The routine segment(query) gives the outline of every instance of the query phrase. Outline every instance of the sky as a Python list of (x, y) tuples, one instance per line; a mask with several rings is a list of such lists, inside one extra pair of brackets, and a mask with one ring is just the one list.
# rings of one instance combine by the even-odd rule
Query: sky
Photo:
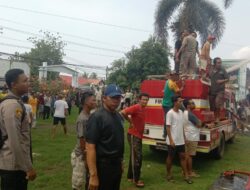
[[(71, 64), (101, 66), (101, 70), (83, 69), (88, 73), (95, 72), (101, 77), (105, 75), (105, 67), (110, 65), (114, 60), (124, 57), (124, 53), (130, 51), (132, 46), (138, 47), (142, 42), (147, 40), (154, 31), (154, 17), (156, 8), (159, 0), (68, 0), (0, 0), (0, 52), (12, 53), (17, 52), (21, 53), (28, 52), (33, 45), (27, 39), (28, 37), (41, 35), (40, 30), (53, 32), (57, 32), (62, 36), (62, 40), (66, 42), (64, 61)], [(229, 59), (250, 58), (250, 27), (248, 19), (250, 16), (250, 0), (235, 0), (229, 9), (224, 10), (222, 6), (222, 0), (210, 0), (217, 4), (223, 10), (226, 21), (226, 28), (222, 39), (217, 47), (211, 51), (212, 57), (219, 56), (225, 59)], [(170, 46), (174, 45), (173, 39), (170, 35)]]

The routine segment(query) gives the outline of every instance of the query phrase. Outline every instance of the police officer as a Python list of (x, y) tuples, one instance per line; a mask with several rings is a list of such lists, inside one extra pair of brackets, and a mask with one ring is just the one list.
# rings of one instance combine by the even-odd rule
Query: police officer
[(98, 110), (90, 116), (87, 125), (86, 137), (87, 145), (87, 160), (89, 171), (90, 176), (89, 183), (89, 190), (119, 190), (123, 167), (122, 160), (123, 162), (124, 144), (124, 136), (123, 121), (121, 116), (116, 110), (120, 104), (121, 100), (122, 93), (120, 89), (115, 84), (111, 84), (106, 87), (104, 92), (103, 101), (103, 107)]
[(31, 148), (30, 129), (27, 115), (25, 115), (25, 109), (20, 99), (20, 97), (28, 92), (29, 85), (27, 76), (25, 75), (23, 70), (19, 69), (10, 69), (5, 75), (6, 83), (9, 89), (8, 99), (4, 100), (0, 105), (0, 128), (3, 136), (8, 138), (4, 142), (2, 147), (0, 150), (0, 168), (1, 186), (1, 190), (27, 190), (27, 186), (28, 180), (34, 180), (36, 177), (36, 173), (32, 166), (31, 155)]

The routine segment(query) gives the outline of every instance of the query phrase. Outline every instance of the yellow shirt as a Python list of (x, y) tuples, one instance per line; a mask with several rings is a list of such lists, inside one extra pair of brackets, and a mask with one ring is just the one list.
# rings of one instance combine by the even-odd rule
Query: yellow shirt
[(33, 98), (31, 95), (29, 98), (28, 104), (30, 104), (32, 108), (32, 114), (36, 114), (37, 110), (38, 101), (37, 98)]
[(7, 93), (0, 93), (0, 100), (8, 95), (7, 94)]

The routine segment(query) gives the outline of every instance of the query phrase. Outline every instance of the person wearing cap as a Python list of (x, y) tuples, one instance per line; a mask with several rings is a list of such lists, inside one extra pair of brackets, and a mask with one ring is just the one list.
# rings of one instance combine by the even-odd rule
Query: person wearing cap
[(130, 158), (129, 162), (128, 173), (127, 175), (128, 181), (133, 182), (135, 183), (136, 187), (144, 187), (144, 183), (140, 178), (141, 169), (142, 163), (142, 140), (145, 124), (145, 108), (147, 105), (149, 99), (149, 95), (145, 93), (141, 93), (139, 96), (139, 100), (138, 104), (136, 104), (125, 109), (120, 112), (124, 118), (128, 121), (130, 125), (128, 131), (127, 137), (130, 148)]
[(207, 74), (208, 74), (209, 71), (208, 70), (211, 64), (211, 62), (210, 51), (212, 42), (215, 40), (215, 37), (211, 35), (210, 34), (207, 38), (207, 40), (204, 44), (201, 49), (199, 64), (200, 64), (200, 70), (202, 78), (205, 79)]
[[(180, 89), (178, 85), (177, 86), (177, 82), (179, 79), (179, 74), (175, 71), (171, 71), (169, 76), (171, 77), (166, 81), (164, 88), (164, 94), (162, 104), (163, 109), (164, 113), (164, 120), (166, 120), (166, 115), (169, 110), (173, 107), (172, 97), (179, 94), (183, 89), (184, 87), (184, 83)], [(163, 136), (165, 139), (167, 134), (166, 131), (166, 125), (164, 121), (164, 125)]]
[(171, 169), (172, 168), (172, 164), (175, 154), (178, 153), (180, 159), (180, 163), (183, 171), (184, 176), (184, 180), (189, 184), (193, 183), (188, 174), (187, 170), (185, 152), (185, 140), (186, 142), (184, 131), (184, 115), (180, 108), (182, 104), (183, 100), (180, 96), (173, 96), (172, 99), (174, 106), (167, 114), (166, 120), (167, 132), (167, 137), (166, 141), (168, 149), (168, 155), (166, 160), (167, 176), (167, 180), (170, 182), (174, 182), (174, 181)]
[(98, 110), (91, 115), (87, 123), (86, 138), (87, 162), (89, 170), (90, 179), (89, 180), (89, 190), (120, 190), (120, 183), (122, 175), (123, 167), (124, 141), (124, 134), (123, 119), (121, 115), (116, 110), (119, 106), (121, 101), (122, 93), (119, 87), (114, 84), (109, 84), (104, 91), (103, 102), (103, 106)]

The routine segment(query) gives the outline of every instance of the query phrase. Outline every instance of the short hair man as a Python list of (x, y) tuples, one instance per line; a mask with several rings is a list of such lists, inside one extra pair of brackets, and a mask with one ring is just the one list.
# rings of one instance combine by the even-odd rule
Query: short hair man
[(185, 30), (182, 32), (181, 33), (179, 38), (175, 43), (175, 48), (174, 59), (175, 65), (174, 69), (178, 74), (179, 72), (180, 65), (181, 53), (177, 55), (177, 54), (180, 49), (182, 45), (182, 42), (184, 38), (187, 34), (187, 31)]
[(60, 121), (61, 125), (62, 124), (65, 136), (67, 134), (66, 117), (68, 114), (68, 105), (66, 101), (62, 99), (63, 97), (64, 96), (60, 95), (58, 96), (58, 100), (55, 101), (54, 106), (55, 111), (54, 112), (53, 124), (52, 133), (52, 138), (54, 138), (56, 133), (56, 128)]
[(175, 153), (178, 153), (180, 160), (181, 166), (184, 173), (184, 180), (189, 184), (193, 183), (191, 179), (189, 177), (187, 171), (185, 153), (185, 144), (184, 123), (184, 118), (183, 113), (180, 109), (183, 99), (179, 96), (175, 96), (172, 98), (174, 105), (174, 106), (167, 114), (166, 120), (167, 130), (167, 137), (166, 141), (168, 149), (168, 155), (166, 160), (167, 170), (167, 180), (169, 181), (173, 181), (172, 170), (171, 172), (172, 164)]
[(129, 107), (121, 111), (121, 113), (124, 117), (125, 119), (129, 121), (130, 125), (129, 129), (128, 130), (128, 140), (130, 147), (130, 158), (127, 177), (129, 181), (130, 181), (134, 182), (137, 187), (144, 187), (144, 182), (140, 180), (141, 167), (142, 163), (142, 138), (144, 130), (145, 124), (145, 108), (147, 105), (149, 99), (149, 95), (145, 93), (141, 93), (139, 96), (139, 100), (138, 104)]
[(5, 79), (9, 89), (9, 92), (7, 96), (9, 98), (0, 103), (0, 128), (3, 136), (7, 137), (4, 142), (2, 147), (0, 150), (0, 166), (1, 188), (3, 190), (26, 190), (28, 180), (34, 180), (36, 177), (36, 173), (32, 166), (31, 151), (31, 147), (30, 128), (27, 115), (26, 116), (24, 106), (21, 100), (21, 96), (28, 93), (28, 86), (29, 88), (28, 78), (21, 69), (10, 69), (5, 75)]
[(229, 76), (227, 72), (221, 65), (222, 65), (222, 61), (221, 58), (217, 57), (213, 60), (214, 65), (212, 70), (211, 70), (209, 75), (211, 80), (210, 94), (209, 95), (210, 107), (211, 111), (214, 111), (216, 123), (218, 123), (220, 119), (220, 111), (224, 106), (224, 99), (225, 87), (225, 83), (229, 81)]
[(201, 50), (199, 64), (200, 62), (200, 69), (201, 75), (203, 79), (206, 79), (206, 75), (208, 74), (208, 67), (212, 67), (209, 65), (211, 65), (211, 61), (210, 52), (212, 42), (216, 39), (214, 36), (210, 35), (207, 38), (207, 40), (202, 47)]
[(170, 78), (166, 81), (164, 88), (164, 94), (162, 103), (162, 107), (164, 112), (164, 124), (163, 137), (165, 138), (167, 134), (166, 131), (166, 115), (169, 110), (173, 107), (172, 97), (179, 94), (183, 89), (184, 87), (184, 83), (180, 89), (176, 82), (179, 80), (179, 75), (176, 71), (172, 71), (170, 74)]
[(178, 57), (181, 52), (180, 68), (180, 72), (183, 74), (187, 74), (190, 75), (195, 74), (196, 70), (196, 62), (197, 42), (195, 38), (192, 34), (193, 33), (188, 32), (188, 34), (183, 40), (182, 45), (177, 54)]
[(199, 139), (200, 132), (201, 122), (193, 113), (192, 111), (195, 109), (195, 103), (190, 99), (185, 99), (183, 102), (183, 104), (186, 110), (184, 112), (184, 128), (186, 140), (186, 153), (187, 171), (189, 176), (192, 177), (199, 177), (199, 175), (195, 173), (192, 169), (192, 157), (196, 155), (196, 151)]
[(98, 110), (91, 115), (88, 121), (87, 126), (86, 136), (87, 146), (87, 161), (90, 175), (89, 184), (89, 190), (119, 190), (123, 167), (124, 140), (124, 135), (123, 120), (120, 114), (116, 110), (120, 105), (122, 93), (119, 87), (114, 84), (109, 84), (106, 88), (104, 92), (103, 101), (103, 107)]
[(77, 143), (71, 155), (71, 163), (73, 168), (72, 175), (72, 186), (73, 190), (81, 190), (85, 180), (85, 189), (88, 189), (88, 173), (86, 170), (85, 165), (87, 165), (86, 160), (86, 140), (85, 142), (86, 128), (87, 122), (91, 112), (96, 106), (96, 99), (93, 93), (91, 92), (86, 92), (82, 94), (81, 103), (83, 108), (79, 115), (77, 119), (76, 125), (77, 139)]

